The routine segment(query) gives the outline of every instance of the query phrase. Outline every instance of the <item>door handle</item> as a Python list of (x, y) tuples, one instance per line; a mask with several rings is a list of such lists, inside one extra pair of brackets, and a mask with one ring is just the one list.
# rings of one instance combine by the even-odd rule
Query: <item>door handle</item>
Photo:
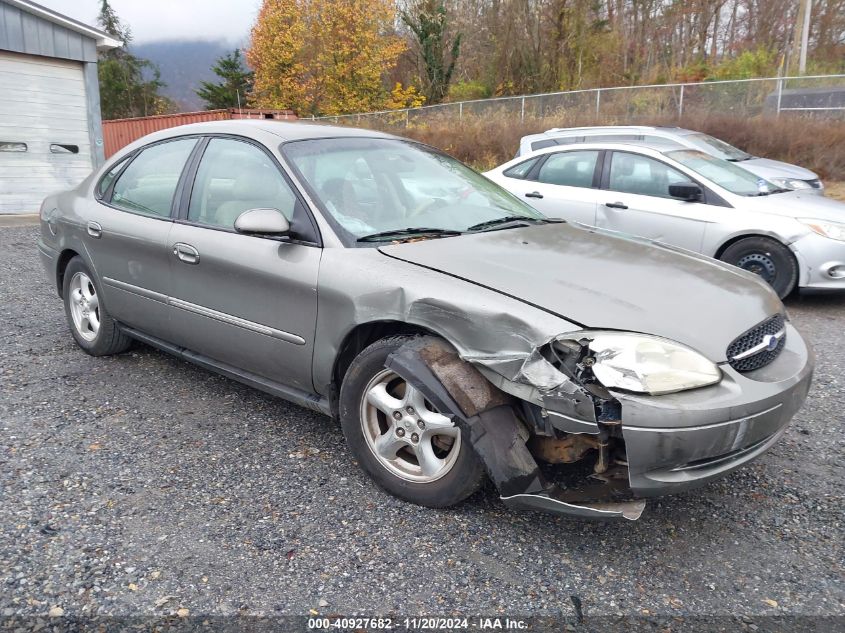
[(541, 199), (544, 197), (540, 192), (534, 191), (535, 192), (530, 192), (525, 194), (525, 197)]
[(610, 203), (605, 203), (605, 206), (610, 208), (621, 209), (628, 209), (628, 206), (621, 202), (614, 202)]
[(175, 243), (173, 249), (173, 253), (182, 261), (189, 264), (198, 264), (200, 260), (200, 257), (197, 249), (190, 245), (183, 243)]
[(92, 238), (99, 239), (102, 235), (102, 228), (100, 224), (96, 222), (92, 221), (87, 223), (87, 232)]

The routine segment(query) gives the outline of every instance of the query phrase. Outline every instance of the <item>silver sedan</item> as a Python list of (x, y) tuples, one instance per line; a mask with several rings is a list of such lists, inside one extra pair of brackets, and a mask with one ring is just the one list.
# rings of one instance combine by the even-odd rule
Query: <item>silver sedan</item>
[(519, 157), (484, 174), (548, 216), (558, 217), (671, 245), (716, 258), (759, 275), (783, 298), (797, 288), (829, 290), (845, 289), (845, 204), (821, 196), (786, 190), (731, 163), (697, 150), (663, 145), (646, 146), (620, 143), (586, 143), (575, 146), (550, 147)]
[[(550, 219), (444, 153), (410, 141), (369, 131), (267, 121), (234, 121), (191, 125), (159, 132), (131, 144), (73, 190), (48, 197), (42, 205), (39, 248), (48, 277), (63, 301), (71, 334), (83, 351), (96, 356), (121, 353), (137, 339), (233, 379), (337, 418), (352, 455), (377, 484), (402, 499), (433, 507), (450, 506), (471, 495), (488, 476), (509, 506), (600, 518), (638, 518), (648, 497), (700, 486), (760, 456), (780, 438), (808, 392), (814, 357), (772, 291), (751, 274), (696, 255)], [(547, 465), (578, 462), (570, 470)]]

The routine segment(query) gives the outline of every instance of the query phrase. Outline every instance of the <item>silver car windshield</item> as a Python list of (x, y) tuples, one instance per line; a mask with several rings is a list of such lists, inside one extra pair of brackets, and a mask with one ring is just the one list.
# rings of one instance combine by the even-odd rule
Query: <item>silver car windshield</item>
[(717, 138), (701, 133), (697, 133), (686, 136), (686, 140), (696, 147), (710, 154), (728, 161), (737, 162), (750, 159), (751, 155)]
[(766, 195), (780, 191), (776, 185), (732, 163), (697, 150), (676, 150), (665, 153), (668, 156), (719, 186), (737, 195), (748, 196)]
[(543, 221), (544, 216), (497, 185), (451, 157), (421, 145), (397, 139), (365, 138), (334, 138), (287, 142), (281, 150), (304, 179), (329, 220), (348, 243), (386, 233), (412, 230), (423, 233), (447, 235), (478, 229), (480, 225), (507, 218)]

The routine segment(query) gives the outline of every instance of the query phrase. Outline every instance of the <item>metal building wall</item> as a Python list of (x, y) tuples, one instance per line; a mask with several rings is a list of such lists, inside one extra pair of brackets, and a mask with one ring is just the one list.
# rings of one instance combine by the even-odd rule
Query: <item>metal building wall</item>
[(220, 120), (257, 118), (258, 119), (295, 120), (297, 115), (291, 110), (239, 109), (222, 109), (135, 118), (111, 120), (103, 122), (105, 154), (107, 158), (123, 147), (145, 135), (160, 130), (192, 123)]

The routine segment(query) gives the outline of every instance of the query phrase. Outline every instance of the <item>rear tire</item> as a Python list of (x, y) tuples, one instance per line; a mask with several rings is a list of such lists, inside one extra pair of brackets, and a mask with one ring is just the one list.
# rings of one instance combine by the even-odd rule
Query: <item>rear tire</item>
[(63, 281), (63, 297), (66, 316), (71, 332), (77, 344), (87, 353), (93, 356), (101, 356), (117, 354), (127, 350), (131, 345), (132, 339), (119, 330), (117, 323), (111, 318), (103, 303), (100, 286), (80, 256), (74, 256), (65, 269)]
[(350, 450), (361, 466), (379, 486), (391, 494), (411, 503), (436, 508), (451, 506), (473, 494), (482, 485), (485, 475), (483, 467), (470, 443), (468, 436), (446, 416), (441, 414), (415, 389), (384, 365), (389, 354), (408, 341), (410, 337), (392, 337), (375, 342), (360, 353), (352, 362), (343, 380), (339, 405), (341, 427)]
[(758, 275), (772, 287), (781, 299), (785, 298), (795, 289), (798, 278), (798, 266), (795, 258), (789, 248), (773, 238), (757, 236), (740, 239), (731, 245), (721, 254), (720, 260)]

